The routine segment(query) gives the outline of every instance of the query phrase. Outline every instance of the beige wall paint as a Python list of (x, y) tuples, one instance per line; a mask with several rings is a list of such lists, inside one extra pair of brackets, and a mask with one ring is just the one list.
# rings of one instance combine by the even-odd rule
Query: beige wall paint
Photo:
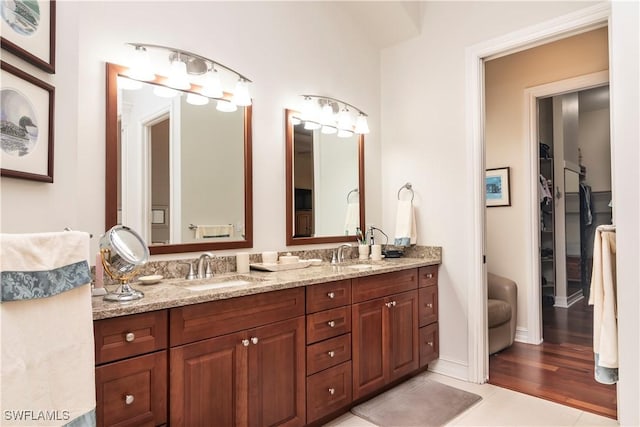
[(486, 62), (486, 168), (511, 166), (511, 207), (491, 208), (486, 211), (487, 229), (487, 265), (488, 271), (511, 278), (518, 283), (518, 327), (522, 330), (528, 330), (528, 303), (529, 287), (534, 285), (528, 276), (525, 259), (530, 244), (526, 209), (530, 190), (527, 183), (529, 142), (524, 130), (524, 92), (526, 88), (608, 69), (608, 40), (606, 27), (593, 31)]

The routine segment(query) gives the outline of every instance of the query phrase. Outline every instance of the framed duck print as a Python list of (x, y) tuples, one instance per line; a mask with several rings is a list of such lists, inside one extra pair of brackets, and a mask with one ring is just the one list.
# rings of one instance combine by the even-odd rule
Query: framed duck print
[(18, 178), (53, 183), (54, 116), (54, 87), (38, 79), (11, 65), (0, 61), (0, 176)]

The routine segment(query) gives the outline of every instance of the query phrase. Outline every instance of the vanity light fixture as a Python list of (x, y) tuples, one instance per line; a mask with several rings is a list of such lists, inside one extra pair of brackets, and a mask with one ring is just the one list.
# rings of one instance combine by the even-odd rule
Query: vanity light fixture
[[(367, 114), (353, 105), (331, 97), (315, 95), (300, 95), (304, 98), (300, 116), (293, 118), (304, 124), (304, 128), (310, 130), (321, 129), (321, 132), (327, 134), (337, 133), (337, 137), (349, 137), (355, 134), (366, 134), (370, 132), (367, 120)], [(354, 120), (352, 115), (352, 111), (358, 112), (354, 127)]]
[(119, 87), (125, 90), (137, 90), (141, 89), (143, 85), (142, 82), (125, 77), (121, 76), (118, 76), (118, 87)]
[[(251, 81), (247, 77), (228, 67), (218, 62), (194, 53), (179, 49), (159, 45), (139, 43), (126, 43), (135, 49), (134, 65), (125, 74), (132, 79), (144, 81), (156, 80), (156, 76), (152, 71), (149, 49), (167, 53), (170, 66), (165, 84), (174, 89), (189, 91), (195, 95), (190, 97), (191, 101), (196, 102), (202, 105), (206, 103), (199, 96), (218, 100), (217, 109), (221, 111), (236, 111), (238, 106), (248, 106), (252, 104), (249, 88)], [(219, 75), (219, 70), (236, 78), (237, 82), (231, 98), (226, 98), (223, 89), (222, 81), (224, 76)], [(198, 85), (200, 89), (192, 89), (192, 84)], [(172, 92), (167, 91), (165, 96)]]
[(205, 96), (193, 93), (188, 93), (186, 97), (186, 102), (192, 105), (205, 105), (209, 103), (209, 98)]
[(153, 93), (157, 96), (164, 98), (172, 98), (180, 94), (181, 92), (171, 88), (165, 86), (161, 86), (157, 85), (155, 87), (154, 85)]

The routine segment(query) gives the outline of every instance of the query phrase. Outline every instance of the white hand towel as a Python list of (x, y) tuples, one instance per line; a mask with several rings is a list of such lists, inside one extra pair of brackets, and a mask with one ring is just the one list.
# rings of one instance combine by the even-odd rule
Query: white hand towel
[(347, 204), (344, 229), (345, 231), (345, 235), (356, 235), (356, 228), (360, 226), (360, 210), (358, 202), (353, 202)]
[(1, 388), (0, 411), (4, 425), (57, 426), (69, 424), (88, 426), (95, 425), (95, 364), (89, 264), (89, 234), (70, 231), (68, 232), (14, 235), (0, 234), (1, 285), (2, 295), (0, 306), (1, 350)]
[(399, 246), (407, 246), (416, 244), (417, 237), (415, 217), (415, 214), (412, 201), (408, 200), (400, 200), (398, 203), (396, 218), (396, 225), (394, 245)]
[(196, 227), (196, 239), (210, 238), (233, 237), (234, 227), (232, 224), (225, 224), (223, 225), (200, 225)]

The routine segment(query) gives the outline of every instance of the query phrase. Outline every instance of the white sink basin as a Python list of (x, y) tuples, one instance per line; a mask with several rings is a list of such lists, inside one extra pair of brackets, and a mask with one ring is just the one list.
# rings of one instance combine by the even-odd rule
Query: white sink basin
[(216, 278), (211, 279), (204, 283), (197, 283), (182, 285), (179, 287), (193, 291), (199, 291), (219, 289), (230, 287), (243, 286), (249, 285), (255, 283), (262, 281), (262, 279), (254, 278), (246, 278), (242, 276), (233, 276), (233, 277), (214, 279)]
[(371, 264), (352, 264), (354, 265), (349, 265), (345, 267), (350, 268), (358, 270), (365, 270), (373, 268)]

